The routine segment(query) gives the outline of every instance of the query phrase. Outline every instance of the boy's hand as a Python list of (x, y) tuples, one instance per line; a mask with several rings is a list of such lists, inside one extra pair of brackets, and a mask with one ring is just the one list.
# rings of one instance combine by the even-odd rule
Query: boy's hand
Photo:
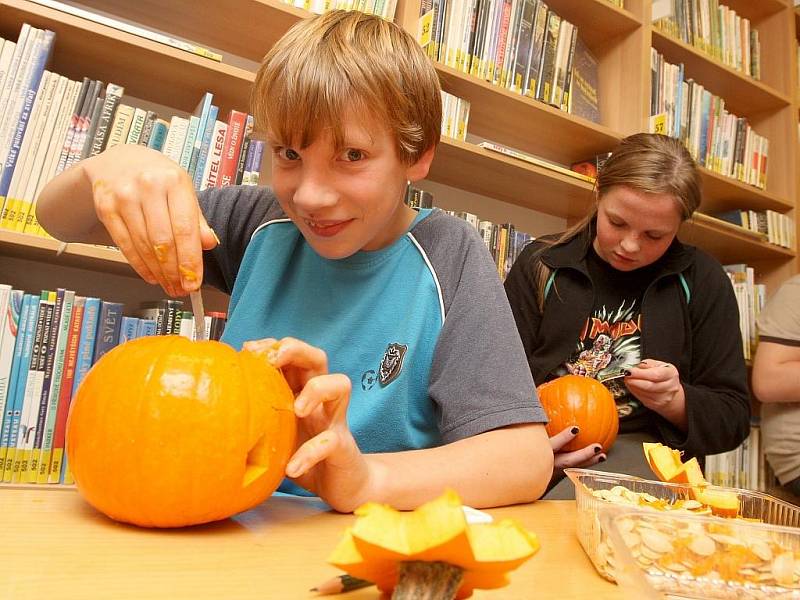
[(606, 456), (602, 451), (602, 446), (599, 444), (591, 444), (581, 449), (570, 452), (561, 452), (561, 449), (575, 438), (579, 432), (578, 426), (566, 428), (554, 436), (550, 437), (550, 441), (554, 454), (554, 477), (561, 477), (563, 469), (573, 467), (579, 467), (584, 468), (606, 460)]
[(84, 161), (82, 168), (92, 187), (94, 205), (97, 216), (114, 242), (137, 273), (148, 283), (159, 284), (169, 296), (182, 296), (201, 287), (203, 273), (202, 250), (216, 247), (218, 240), (202, 215), (189, 175), (173, 161), (157, 151), (138, 145), (118, 145)]
[(631, 393), (647, 407), (656, 412), (682, 429), (686, 430), (685, 392), (681, 383), (678, 369), (672, 364), (652, 359), (645, 359), (635, 367), (630, 369), (630, 375), (625, 377), (624, 382)]
[(336, 510), (350, 513), (367, 498), (370, 481), (370, 471), (365, 457), (360, 451), (347, 425), (346, 415), (351, 389), (350, 379), (341, 374), (328, 374), (327, 356), (322, 350), (293, 338), (285, 338), (279, 341), (272, 338), (244, 343), (248, 350), (265, 353), (270, 363), (281, 369), (295, 395), (295, 412), (298, 419), (298, 436), (297, 449), (287, 465), (286, 474), (302, 487), (316, 494)]

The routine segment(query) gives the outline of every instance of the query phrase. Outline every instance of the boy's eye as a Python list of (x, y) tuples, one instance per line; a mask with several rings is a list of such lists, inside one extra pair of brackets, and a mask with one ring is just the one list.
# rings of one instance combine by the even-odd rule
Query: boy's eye
[(276, 150), (279, 157), (285, 160), (294, 161), (300, 158), (299, 154), (294, 150), (290, 148), (280, 148)]
[(352, 162), (361, 161), (364, 157), (363, 152), (359, 150), (350, 148), (346, 150), (343, 155), (346, 160)]
[(655, 241), (660, 240), (663, 236), (662, 234), (648, 233), (647, 234), (648, 238)]
[(609, 223), (614, 227), (622, 227), (623, 225), (624, 224), (620, 221), (609, 219)]

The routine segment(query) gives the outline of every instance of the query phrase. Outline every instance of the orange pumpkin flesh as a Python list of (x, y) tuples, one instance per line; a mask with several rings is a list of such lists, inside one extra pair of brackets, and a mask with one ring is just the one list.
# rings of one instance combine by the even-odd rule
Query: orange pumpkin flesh
[(606, 387), (595, 379), (574, 375), (567, 375), (540, 385), (537, 389), (540, 401), (549, 419), (546, 429), (550, 437), (569, 427), (577, 425), (579, 429), (578, 435), (561, 450), (567, 452), (581, 449), (591, 444), (599, 443), (606, 453), (612, 446), (618, 434), (619, 421), (615, 403), (612, 395)]
[(281, 373), (262, 356), (248, 351), (237, 352), (227, 345), (213, 341), (193, 342), (178, 336), (156, 336), (137, 339), (119, 346), (101, 358), (86, 375), (71, 406), (67, 428), (66, 452), (78, 489), (91, 505), (115, 520), (147, 527), (177, 527), (219, 520), (255, 506), (268, 497), (280, 483), (295, 444), (296, 427), (292, 393)]
[(736, 517), (739, 513), (741, 507), (738, 495), (734, 491), (718, 489), (708, 489), (709, 484), (705, 479), (697, 459), (692, 458), (684, 463), (681, 459), (680, 452), (658, 443), (643, 443), (643, 449), (648, 462), (655, 475), (662, 481), (687, 484), (691, 486), (691, 495), (698, 501), (708, 506), (715, 515), (725, 517)]

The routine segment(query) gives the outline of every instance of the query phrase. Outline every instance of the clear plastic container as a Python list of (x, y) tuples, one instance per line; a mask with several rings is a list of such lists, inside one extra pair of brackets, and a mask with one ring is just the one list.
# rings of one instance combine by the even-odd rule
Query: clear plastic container
[[(614, 568), (616, 561), (607, 534), (599, 516), (603, 510), (624, 508), (663, 515), (711, 513), (692, 498), (692, 486), (648, 480), (628, 475), (581, 469), (565, 469), (566, 474), (574, 484), (577, 508), (576, 531), (579, 541), (600, 575), (611, 581), (615, 581)], [(761, 492), (713, 486), (707, 486), (712, 490), (725, 490), (735, 492), (739, 499), (740, 507), (739, 516), (772, 525), (795, 527), (800, 527), (800, 508)], [(610, 491), (618, 491), (623, 488), (631, 493), (628, 498), (619, 498)], [(719, 522), (721, 517), (712, 517)], [(630, 500), (638, 496), (637, 502)]]
[(737, 519), (635, 510), (620, 506), (602, 511), (600, 519), (615, 557), (615, 575), (620, 585), (629, 588), (634, 598), (654, 599), (667, 598), (710, 600), (800, 599), (800, 529)]

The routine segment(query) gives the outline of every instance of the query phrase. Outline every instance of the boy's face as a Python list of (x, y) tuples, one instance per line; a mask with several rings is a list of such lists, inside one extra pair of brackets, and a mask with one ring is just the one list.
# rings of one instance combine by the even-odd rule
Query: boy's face
[(305, 149), (273, 145), (272, 186), (284, 210), (300, 230), (307, 241), (318, 254), (329, 259), (345, 258), (361, 250), (372, 251), (388, 246), (401, 236), (412, 222), (416, 213), (403, 203), (407, 180), (415, 181), (426, 177), (433, 155), (433, 148), (428, 151), (413, 165), (404, 164), (397, 155), (395, 138), (385, 126), (351, 109), (343, 114), (344, 148), (335, 148), (330, 135), (323, 133)]

